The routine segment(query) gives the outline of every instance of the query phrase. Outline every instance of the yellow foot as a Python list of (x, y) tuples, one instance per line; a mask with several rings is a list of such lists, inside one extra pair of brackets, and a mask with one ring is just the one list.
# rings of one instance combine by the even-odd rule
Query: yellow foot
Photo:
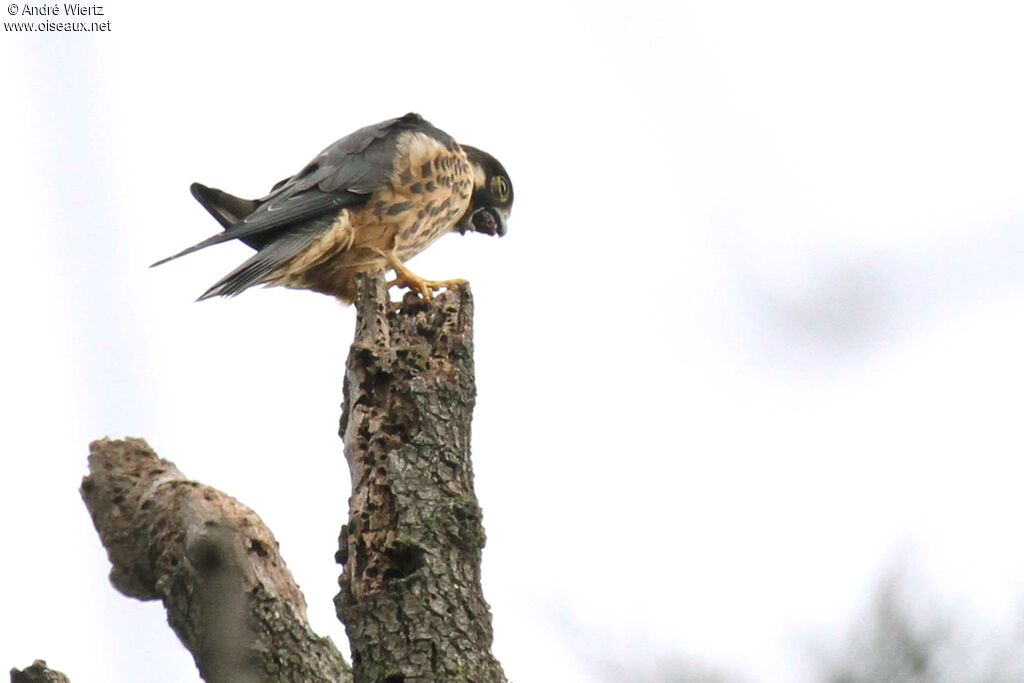
[(378, 249), (374, 250), (387, 260), (391, 267), (395, 272), (396, 278), (387, 282), (387, 288), (396, 286), (416, 290), (424, 300), (429, 301), (433, 298), (434, 291), (441, 289), (447, 289), (464, 284), (465, 280), (457, 279), (438, 281), (424, 279), (411, 272), (397, 257), (393, 252), (388, 252)]
[(388, 281), (387, 286), (390, 287), (397, 286), (416, 290), (424, 300), (429, 301), (433, 299), (433, 292), (442, 289), (449, 289), (458, 285), (465, 284), (466, 280), (458, 279), (439, 281), (427, 280), (414, 276), (411, 278), (400, 273), (394, 280)]

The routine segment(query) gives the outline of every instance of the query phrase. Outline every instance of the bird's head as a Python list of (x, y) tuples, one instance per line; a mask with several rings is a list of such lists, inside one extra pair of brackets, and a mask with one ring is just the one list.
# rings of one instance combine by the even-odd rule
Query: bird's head
[(474, 177), (474, 186), (470, 205), (456, 227), (463, 235), (468, 230), (491, 235), (505, 236), (507, 230), (507, 224), (513, 201), (513, 188), (508, 174), (500, 162), (490, 155), (478, 149), (465, 145), (461, 145), (468, 158)]

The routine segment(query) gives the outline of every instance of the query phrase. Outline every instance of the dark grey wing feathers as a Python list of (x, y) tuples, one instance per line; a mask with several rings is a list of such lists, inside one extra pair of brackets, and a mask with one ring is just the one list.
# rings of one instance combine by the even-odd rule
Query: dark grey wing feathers
[(362, 194), (369, 194), (389, 180), (397, 147), (397, 136), (392, 136), (368, 147), (357, 156), (346, 157), (346, 163), (332, 163), (327, 167), (332, 172), (320, 182), (319, 187), (322, 191), (332, 192), (343, 188), (351, 192)]
[(266, 203), (262, 205), (253, 213), (224, 231), (187, 248), (180, 252), (153, 264), (157, 266), (172, 260), (212, 245), (236, 239), (245, 240), (260, 234), (298, 224), (330, 212), (336, 213), (340, 208), (354, 204), (352, 198), (357, 196), (348, 193), (328, 194), (317, 191), (313, 191)]
[(421, 132), (437, 140), (450, 149), (456, 144), (453, 139), (415, 113), (410, 114), (363, 128), (338, 141), (323, 151), (318, 158), (321, 169), (330, 169), (331, 173), (320, 182), (319, 189), (330, 192), (343, 188), (351, 192), (369, 194), (388, 181), (393, 170), (393, 164), (400, 133), (407, 131)]
[(263, 204), (254, 212), (218, 236), (229, 240), (292, 225), (329, 213), (336, 214), (339, 209), (358, 203), (362, 199), (346, 192), (328, 194), (315, 189), (303, 193), (294, 195), (281, 200), (275, 199)]
[(391, 174), (398, 136), (392, 134), (400, 119), (394, 119), (371, 126), (365, 127), (338, 141), (320, 154), (321, 168), (329, 171), (320, 183), (320, 189), (329, 192), (342, 188), (361, 194), (368, 194), (388, 180)]
[(319, 221), (311, 221), (301, 228), (290, 231), (263, 248), (208, 289), (197, 301), (217, 296), (234, 296), (248, 288), (264, 281), (266, 277), (311, 246), (331, 221), (326, 218)]

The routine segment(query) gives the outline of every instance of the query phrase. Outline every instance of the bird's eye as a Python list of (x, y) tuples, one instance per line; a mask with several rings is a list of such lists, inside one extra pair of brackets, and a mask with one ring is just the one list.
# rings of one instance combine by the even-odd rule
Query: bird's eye
[(508, 200), (510, 191), (507, 179), (503, 176), (495, 176), (491, 182), (491, 189), (492, 193), (500, 202), (504, 202)]

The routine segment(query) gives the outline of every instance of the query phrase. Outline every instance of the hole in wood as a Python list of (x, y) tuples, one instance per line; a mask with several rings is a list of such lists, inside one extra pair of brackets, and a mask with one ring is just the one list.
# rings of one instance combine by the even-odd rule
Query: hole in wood
[(406, 578), (424, 566), (424, 553), (422, 549), (415, 546), (398, 543), (385, 553), (389, 565), (384, 574), (384, 580), (398, 580)]

